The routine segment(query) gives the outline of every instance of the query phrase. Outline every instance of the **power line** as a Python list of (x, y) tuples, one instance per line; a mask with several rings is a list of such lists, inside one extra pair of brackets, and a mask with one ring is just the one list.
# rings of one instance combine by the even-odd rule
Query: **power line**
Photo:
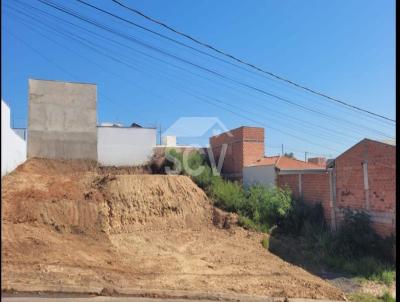
[[(363, 125), (359, 125), (342, 118), (335, 117), (317, 110), (298, 104), (288, 99), (268, 92), (264, 90), (226, 76), (216, 71), (182, 58), (141, 41), (111, 29), (106, 26), (100, 25), (95, 21), (86, 18), (70, 9), (66, 8), (61, 5), (56, 5), (47, 1), (39, 0), (41, 2), (65, 13), (72, 16), (108, 31), (110, 31), (128, 40), (166, 56), (197, 68), (201, 70), (212, 74), (221, 78), (232, 82), (243, 87), (247, 88), (276, 99), (310, 112), (316, 113), (335, 121), (340, 120), (349, 124), (375, 132), (387, 137), (392, 138), (384, 133), (375, 129), (371, 129)], [(76, 0), (107, 14), (108, 14), (114, 17), (125, 21), (136, 26), (137, 24), (96, 7), (80, 0)]]
[[(278, 131), (278, 129), (275, 129), (269, 126), (265, 126), (267, 127)], [(286, 132), (282, 132), (284, 133), (288, 135), (293, 136), (293, 135), (285, 133)], [(119, 63), (123, 64), (123, 62), (119, 60)], [(251, 119), (250, 120), (254, 121), (256, 120)], [(225, 110), (226, 110), (226, 108), (222, 108)], [(247, 117), (245, 117), (245, 118), (249, 120)], [(299, 138), (299, 137), (294, 136), (294, 137)], [(227, 110), (231, 112), (233, 111)], [(259, 123), (258, 120), (257, 123)], [(51, 29), (53, 29), (52, 27)], [(218, 107), (220, 107), (219, 105)], [(279, 131), (281, 132), (283, 131)]]
[[(288, 79), (266, 70), (256, 66), (256, 65), (247, 62), (217, 48), (211, 45), (201, 41), (189, 35), (175, 29), (166, 24), (147, 15), (134, 8), (132, 8), (116, 0), (111, 0), (115, 3), (153, 22), (158, 24), (171, 31), (175, 33), (191, 40), (196, 43), (214, 51), (238, 62), (254, 69), (258, 71), (290, 84), (298, 88), (302, 89), (311, 93), (322, 97), (326, 99), (340, 104), (345, 106), (368, 114), (374, 116), (390, 121), (395, 123), (396, 121), (392, 119), (387, 117), (370, 111), (354, 105), (334, 97), (328, 95), (292, 81)], [(89, 5), (81, 0), (76, 0), (87, 5)]]
[[(107, 38), (107, 39), (102, 36), (99, 35), (86, 29), (76, 25), (76, 24), (72, 23), (61, 18), (56, 17), (53, 15), (36, 8), (29, 6), (30, 7), (41, 12), (43, 14), (50, 16), (74, 26), (75, 26), (88, 32), (100, 37), (108, 42), (111, 42), (119, 44), (121, 44), (111, 39)], [(43, 18), (39, 20), (31, 16), (33, 15), (31, 14), (28, 15), (21, 11), (17, 10), (20, 13), (39, 23), (43, 23)], [(44, 35), (40, 33), (39, 34), (62, 47), (65, 47), (48, 37), (48, 35)], [(85, 57), (82, 58), (86, 58), (85, 59), (99, 67), (101, 67), (101, 66), (88, 59)], [(79, 53), (75, 51), (74, 51), (67, 47), (67, 49), (68, 49), (82, 57)], [(294, 120), (298, 122), (302, 122), (303, 121), (293, 118)], [(52, 29), (58, 25), (53, 25), (49, 28), (53, 28)], [(238, 107), (237, 107), (230, 104), (227, 105), (232, 106), (238, 108)], [(322, 139), (326, 139), (325, 135)], [(164, 63), (166, 61), (160, 60)], [(34, 29), (32, 28), (28, 28), (32, 30)], [(122, 45), (126, 47), (128, 46), (124, 45)], [(71, 37), (74, 39), (76, 38)], [(287, 117), (287, 115), (284, 116)], [(326, 129), (329, 130), (331, 129)]]
[[(236, 108), (242, 111), (247, 112), (251, 114), (254, 114), (254, 113), (249, 112), (249, 111), (236, 106), (228, 103), (224, 103), (223, 101), (218, 100), (218, 99), (207, 96), (204, 97), (207, 97), (208, 99), (212, 99), (218, 102), (223, 103), (234, 108)], [(26, 15), (25, 13), (21, 12), (21, 13), (39, 23), (42, 23), (43, 21), (42, 19), (38, 20), (39, 19), (34, 18), (30, 15)], [(325, 136), (319, 138), (326, 140), (331, 141), (330, 137), (329, 139)], [(53, 31), (55, 27), (56, 29), (57, 27), (57, 25), (52, 25), (48, 28), (51, 28)], [(110, 42), (116, 42), (114, 41), (109, 39), (105, 39)], [(71, 37), (70, 35), (67, 36), (75, 40), (75, 37)], [(255, 114), (263, 118), (265, 117), (258, 114)], [(45, 38), (49, 39), (45, 34)], [(52, 16), (51, 14), (45, 14)], [(50, 38), (51, 42), (55, 42), (51, 40)], [(65, 20), (61, 19), (59, 20), (63, 20), (63, 21)], [(72, 24), (70, 25), (74, 25), (76, 24)], [(34, 29), (29, 28), (32, 30)], [(81, 43), (83, 42), (78, 41)], [(40, 25), (44, 26), (41, 24), (40, 24)], [(87, 39), (86, 42), (88, 42)]]
[[(211, 102), (204, 97), (200, 97), (192, 93), (186, 89), (181, 89), (187, 93), (188, 94), (197, 99), (203, 102), (205, 102), (213, 105), (223, 109), (224, 110), (230, 112), (247, 120), (261, 124), (268, 128), (272, 129), (279, 132), (303, 141), (309, 142), (311, 144), (317, 145), (322, 147), (336, 151), (338, 151), (328, 147), (320, 145), (314, 142), (297, 136), (274, 127), (272, 127), (254, 119), (248, 117), (242, 114), (226, 108), (213, 102)], [(108, 55), (103, 52), (99, 52), (101, 53), (107, 57), (108, 57), (114, 60), (131, 68), (133, 68), (133, 66), (132, 65), (115, 58)], [(215, 102), (220, 103), (227, 105), (230, 105), (217, 99), (214, 99)], [(140, 70), (139, 71), (146, 73), (146, 71)], [(135, 68), (133, 69), (138, 70), (136, 66)], [(94, 50), (93, 48), (91, 47)]]

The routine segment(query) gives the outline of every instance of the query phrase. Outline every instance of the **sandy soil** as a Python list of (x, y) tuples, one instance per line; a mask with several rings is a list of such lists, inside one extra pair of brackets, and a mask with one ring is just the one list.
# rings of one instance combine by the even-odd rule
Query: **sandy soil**
[(247, 231), (235, 226), (227, 230), (216, 228), (212, 222), (212, 205), (204, 193), (187, 177), (179, 176), (123, 174), (115, 169), (99, 170), (94, 163), (75, 161), (49, 161), (34, 159), (27, 162), (2, 180), (2, 290), (10, 289), (12, 283), (26, 286), (27, 290), (33, 285), (55, 285), (91, 287), (105, 287), (170, 290), (192, 290), (210, 292), (344, 300), (343, 292), (317, 277), (280, 259), (263, 248), (261, 244), (262, 234)]

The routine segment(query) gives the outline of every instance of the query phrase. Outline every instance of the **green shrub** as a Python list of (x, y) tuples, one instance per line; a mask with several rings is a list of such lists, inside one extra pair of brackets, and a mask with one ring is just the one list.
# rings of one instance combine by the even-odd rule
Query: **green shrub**
[(269, 236), (268, 238), (267, 236), (263, 238), (262, 242), (262, 246), (266, 249), (268, 250), (269, 248)]
[(380, 299), (384, 302), (396, 302), (396, 300), (389, 292), (385, 292)]
[(344, 220), (335, 234), (331, 244), (331, 250), (337, 255), (351, 259), (359, 259), (365, 257), (372, 257), (386, 261), (390, 260), (391, 253), (395, 238), (391, 237), (383, 239), (379, 236), (373, 228), (372, 228), (369, 215), (363, 212), (355, 212), (347, 211), (345, 214)]
[(164, 163), (164, 168), (169, 168), (169, 169), (177, 171), (178, 174), (182, 174), (192, 176), (197, 176), (193, 175), (193, 171), (195, 171), (199, 169), (204, 170), (206, 166), (208, 166), (205, 155), (204, 155), (197, 151), (190, 151), (189, 153), (183, 152), (178, 152), (174, 149), (166, 149), (166, 159)]
[(378, 280), (388, 286), (389, 286), (395, 282), (396, 280), (396, 271), (391, 268), (387, 269), (385, 269), (378, 275), (373, 275), (371, 279), (374, 280)]
[(201, 174), (197, 175), (192, 177), (193, 181), (201, 188), (207, 192), (209, 189), (212, 183), (213, 179), (220, 177), (218, 176), (213, 175), (212, 168), (205, 164), (204, 169)]
[(163, 167), (162, 167), (165, 171), (165, 172), (169, 173), (169, 171), (176, 171), (178, 175), (183, 173), (182, 166), (183, 158), (183, 154), (180, 152), (178, 152), (174, 149), (166, 149), (165, 154), (165, 159), (163, 163)]
[(267, 187), (259, 185), (251, 186), (246, 192), (246, 202), (241, 205), (240, 212), (244, 215), (251, 218), (256, 223), (271, 226), (278, 224), (286, 217), (291, 207), (291, 200), (290, 191), (276, 187)]
[(371, 294), (365, 293), (355, 293), (349, 294), (349, 300), (352, 302), (394, 302), (397, 300), (396, 299), (392, 297), (390, 293), (386, 292), (383, 296), (380, 297), (376, 297)]
[(278, 223), (279, 231), (284, 233), (293, 235), (297, 236), (300, 235), (307, 236), (313, 233), (312, 230), (317, 230), (317, 232), (325, 231), (326, 225), (324, 218), (323, 208), (321, 204), (319, 203), (310, 204), (306, 203), (302, 200), (292, 200), (291, 203), (290, 209), (284, 220), (282, 220)]
[(243, 203), (245, 202), (245, 196), (241, 185), (235, 182), (227, 181), (219, 177), (217, 177), (212, 179), (210, 191), (213, 200), (215, 205), (220, 208), (226, 211), (231, 212), (235, 212), (239, 213)]
[(250, 218), (240, 215), (238, 221), (238, 225), (242, 226), (244, 229), (251, 230), (257, 230), (258, 228), (258, 227)]
[(296, 201), (293, 205), (286, 218), (282, 221), (274, 235), (283, 235), (283, 238), (293, 238), (296, 242), (296, 246), (300, 249), (298, 254), (303, 258), (299, 262), (307, 263), (314, 269), (318, 270), (322, 268), (381, 282), (388, 285), (392, 284), (396, 278), (394, 266), (388, 261), (395, 241), (395, 237), (383, 239), (379, 237), (371, 226), (368, 215), (361, 213), (347, 212), (339, 228), (336, 232), (331, 232), (326, 226), (323, 220), (323, 213), (322, 208), (318, 205), (308, 205), (301, 201)]

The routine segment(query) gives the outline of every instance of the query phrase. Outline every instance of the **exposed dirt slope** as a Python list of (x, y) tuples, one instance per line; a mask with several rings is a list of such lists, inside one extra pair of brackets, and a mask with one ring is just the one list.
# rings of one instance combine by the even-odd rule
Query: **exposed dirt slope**
[(137, 175), (115, 169), (98, 169), (94, 162), (74, 161), (52, 161), (35, 159), (27, 162), (2, 180), (2, 289), (8, 289), (17, 284), (26, 286), (27, 291), (33, 285), (100, 287), (209, 291), (214, 292), (296, 297), (342, 299), (341, 291), (309, 273), (284, 261), (263, 249), (260, 243), (262, 235), (235, 227), (225, 230), (215, 228), (212, 223), (212, 206), (204, 193), (187, 176)]

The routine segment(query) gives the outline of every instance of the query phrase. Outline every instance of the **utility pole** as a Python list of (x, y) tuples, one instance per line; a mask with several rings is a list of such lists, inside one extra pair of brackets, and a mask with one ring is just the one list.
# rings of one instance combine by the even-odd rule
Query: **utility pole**
[(282, 146), (281, 150), (281, 154), (283, 157), (284, 153), (284, 147), (282, 143), (282, 145), (281, 148)]
[(160, 123), (159, 128), (160, 126), (159, 135), (159, 145), (162, 145), (162, 139), (161, 135), (162, 131), (162, 126)]
[(307, 154), (308, 152), (306, 150), (305, 155), (305, 162), (307, 162)]

